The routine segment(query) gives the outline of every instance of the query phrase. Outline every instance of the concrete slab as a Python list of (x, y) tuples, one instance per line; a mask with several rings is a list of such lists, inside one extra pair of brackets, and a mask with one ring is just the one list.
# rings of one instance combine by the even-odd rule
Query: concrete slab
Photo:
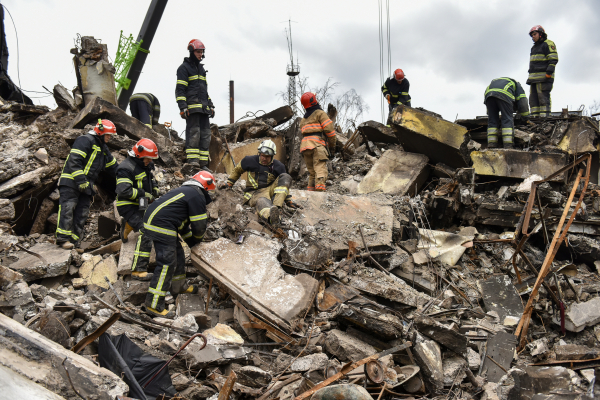
[(426, 155), (411, 153), (395, 150), (386, 150), (372, 167), (368, 173), (358, 185), (357, 194), (363, 194), (372, 193), (378, 191), (389, 194), (402, 196), (406, 194), (416, 195), (429, 175), (428, 161), (430, 161)]
[[(481, 175), (505, 177), (518, 178), (525, 179), (531, 175), (536, 174), (545, 178), (566, 165), (568, 161), (566, 154), (558, 153), (537, 153), (518, 150), (492, 149), (488, 149), (484, 151), (472, 151), (471, 158), (476, 174)], [(560, 181), (564, 179), (563, 173), (554, 180)]]
[(41, 386), (6, 367), (0, 365), (0, 387), (2, 390), (3, 397), (17, 399), (15, 398), (20, 398), (42, 400), (64, 400), (65, 398), (54, 393)]
[(295, 213), (293, 219), (294, 223), (314, 231), (322, 239), (324, 244), (330, 246), (334, 253), (341, 254), (347, 252), (349, 240), (357, 242), (362, 248), (362, 242), (359, 231), (357, 226), (362, 225), (365, 239), (369, 248), (390, 245), (392, 240), (393, 215), (392, 202), (387, 199), (371, 197), (346, 196), (325, 192), (312, 192), (301, 190), (291, 190), (290, 192), (295, 202), (301, 204), (304, 208)]
[(264, 318), (289, 331), (293, 321), (303, 316), (305, 311), (310, 307), (317, 288), (318, 281), (306, 274), (290, 275), (284, 272), (277, 259), (282, 246), (279, 242), (254, 235), (249, 235), (243, 244), (239, 245), (225, 238), (199, 244), (192, 248), (191, 258), (194, 265), (203, 274), (208, 277), (212, 277), (223, 286), (230, 293), (232, 297), (238, 300), (246, 307), (256, 312)]
[(562, 139), (558, 144), (558, 147), (562, 150), (569, 153), (571, 155), (597, 151), (597, 149), (594, 145), (597, 130), (598, 130), (596, 121), (596, 126), (592, 126), (586, 119), (579, 119), (570, 123), (566, 132)]
[[(118, 275), (131, 275), (131, 268), (133, 261), (134, 257), (134, 253), (138, 238), (139, 234), (138, 232), (132, 232), (128, 235), (128, 239), (127, 243), (122, 243), (120, 247), (118, 266), (117, 271)], [(152, 247), (149, 264), (150, 266), (154, 266), (156, 262), (156, 255), (153, 245)]]
[[(231, 159), (231, 157), (224, 146), (211, 146), (210, 150), (210, 159), (209, 168), (216, 173), (225, 173), (230, 174), (234, 168)], [(261, 142), (268, 138), (260, 138), (256, 139), (252, 139), (237, 143), (228, 143), (237, 165), (245, 156), (252, 155), (256, 155), (258, 146)], [(277, 145), (277, 154), (275, 155), (275, 159), (285, 163), (286, 159), (286, 153), (282, 135), (274, 138), (270, 137), (268, 139), (272, 140)], [(244, 173), (239, 179), (247, 179), (247, 173)]]
[[(565, 316), (565, 328), (572, 332), (580, 332), (588, 326), (593, 326), (600, 323), (600, 296), (586, 302), (578, 303), (573, 303), (568, 309)], [(553, 318), (553, 322), (558, 325), (560, 325), (560, 319)]]
[(105, 278), (107, 276), (112, 285), (118, 280), (117, 271), (117, 264), (114, 256), (110, 255), (104, 259), (99, 255), (93, 256), (89, 255), (88, 259), (84, 261), (78, 272), (81, 278), (85, 279), (88, 285), (93, 284), (97, 285), (105, 289), (109, 289), (108, 283), (106, 282)]
[(440, 344), (455, 352), (455, 353), (464, 357), (467, 353), (467, 346), (468, 340), (466, 336), (461, 333), (454, 330), (426, 315), (418, 314), (415, 318), (415, 326), (420, 333), (434, 340)]
[(29, 187), (34, 186), (39, 186), (41, 183), (41, 179), (58, 171), (59, 167), (57, 163), (53, 165), (39, 168), (15, 177), (5, 182), (0, 185), (0, 197), (4, 198), (8, 198)]
[(397, 139), (393, 129), (387, 126), (376, 121), (367, 121), (360, 124), (357, 128), (366, 140), (369, 140), (373, 142), (392, 143), (398, 143), (398, 139)]
[(507, 317), (512, 317), (519, 321), (523, 311), (523, 305), (521, 299), (510, 278), (506, 275), (495, 275), (484, 281), (478, 281), (478, 285), (483, 297), (483, 301), (487, 311), (494, 311), (498, 313), (500, 323), (503, 324)]
[(42, 278), (54, 277), (66, 274), (68, 270), (71, 259), (71, 251), (63, 249), (51, 243), (39, 243), (28, 250), (43, 257), (45, 261), (31, 254), (22, 251), (15, 253), (19, 260), (12, 264), (10, 264), (10, 268), (22, 274), (25, 281), (31, 281)]
[(433, 163), (441, 162), (456, 168), (469, 166), (468, 145), (470, 137), (465, 127), (452, 123), (425, 111), (400, 105), (392, 112), (392, 126), (395, 130), (395, 134), (405, 151), (427, 155)]

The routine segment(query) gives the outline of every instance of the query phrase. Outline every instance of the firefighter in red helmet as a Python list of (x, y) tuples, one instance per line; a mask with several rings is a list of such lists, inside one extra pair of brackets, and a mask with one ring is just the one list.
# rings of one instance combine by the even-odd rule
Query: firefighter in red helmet
[(391, 113), (398, 105), (402, 104), (407, 106), (411, 106), (411, 98), (409, 94), (409, 89), (410, 85), (408, 79), (405, 78), (405, 75), (402, 69), (396, 69), (393, 75), (387, 79), (381, 89), (383, 96), (387, 99), (389, 106), (389, 114), (387, 124), (389, 127), (390, 121)]
[(555, 76), (555, 67), (558, 62), (558, 56), (556, 46), (553, 41), (549, 40), (545, 31), (541, 25), (536, 25), (530, 29), (529, 34), (534, 43), (530, 53), (529, 74), (526, 82), (530, 87), (530, 93), (529, 102), (532, 117), (547, 117), (551, 111), (551, 100), (550, 93), (552, 89)]

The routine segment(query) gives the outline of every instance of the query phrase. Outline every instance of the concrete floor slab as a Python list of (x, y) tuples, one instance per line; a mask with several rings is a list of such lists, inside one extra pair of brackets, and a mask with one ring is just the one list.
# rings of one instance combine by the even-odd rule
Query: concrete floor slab
[(387, 194), (397, 195), (402, 196), (408, 194), (414, 195), (418, 191), (429, 175), (428, 161), (428, 157), (422, 154), (409, 153), (396, 150), (387, 150), (380, 157), (360, 183), (358, 184), (357, 193), (364, 194), (380, 191)]
[[(538, 153), (519, 150), (496, 149), (492, 150), (488, 149), (484, 151), (472, 151), (471, 156), (476, 174), (483, 175), (527, 179), (530, 175), (536, 174), (545, 178), (563, 167), (567, 164), (567, 155), (559, 153)], [(554, 179), (557, 181), (563, 180), (562, 174)]]

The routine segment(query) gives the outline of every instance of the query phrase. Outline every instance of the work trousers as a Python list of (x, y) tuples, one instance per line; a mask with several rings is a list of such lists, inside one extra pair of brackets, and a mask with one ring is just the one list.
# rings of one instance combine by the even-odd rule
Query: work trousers
[(152, 108), (146, 101), (142, 100), (135, 100), (130, 103), (130, 108), (132, 116), (137, 119), (148, 127), (152, 128), (152, 118), (153, 112)]
[(551, 111), (551, 98), (550, 93), (553, 87), (553, 83), (535, 83), (530, 85), (530, 94), (529, 101), (531, 113), (531, 117), (548, 117)]
[(188, 162), (195, 159), (199, 160), (200, 166), (207, 166), (209, 162), (209, 148), (211, 139), (211, 135), (209, 119), (209, 115), (201, 113), (191, 113), (186, 120), (186, 156)]
[(152, 239), (156, 253), (156, 265), (146, 298), (145, 305), (154, 309), (160, 312), (164, 310), (165, 306), (165, 298), (169, 291), (173, 295), (181, 293), (185, 291), (185, 256), (183, 248), (178, 239), (174, 238), (170, 241), (166, 240), (156, 240)]
[(307, 149), (302, 152), (307, 169), (309, 173), (309, 179), (307, 189), (309, 191), (326, 191), (326, 182), (328, 175), (328, 171), (326, 162), (328, 161), (327, 149), (323, 145), (319, 145), (312, 149)]
[(143, 223), (144, 211), (138, 210), (136, 213), (132, 214), (126, 222), (132, 227), (135, 232), (139, 232), (134, 253), (131, 269), (137, 272), (146, 272), (148, 267), (152, 246), (152, 242), (148, 235), (145, 235), (143, 231)]
[(495, 97), (488, 97), (485, 102), (487, 108), (488, 120), (487, 136), (488, 144), (493, 143), (498, 143), (498, 135), (501, 130), (502, 140), (503, 144), (513, 144), (513, 130), (514, 126), (513, 109), (513, 105)]
[(248, 203), (251, 207), (255, 207), (257, 214), (269, 223), (270, 211), (271, 207), (275, 206), (279, 207), (283, 207), (285, 201), (289, 194), (289, 190), (292, 180), (291, 175), (287, 174), (282, 174), (277, 177), (270, 186), (254, 191)]
[(79, 190), (66, 186), (60, 186), (59, 189), (60, 194), (58, 219), (56, 233), (57, 243), (70, 241), (74, 243), (78, 242), (82, 235), (85, 223), (88, 218), (92, 196), (79, 192)]

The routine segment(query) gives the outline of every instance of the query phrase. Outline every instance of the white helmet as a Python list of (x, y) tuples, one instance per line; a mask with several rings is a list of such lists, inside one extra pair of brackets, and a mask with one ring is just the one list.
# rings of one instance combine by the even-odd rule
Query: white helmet
[(258, 147), (258, 152), (264, 154), (271, 156), (274, 156), (276, 153), (276, 146), (275, 144), (272, 140), (268, 139), (260, 143)]

